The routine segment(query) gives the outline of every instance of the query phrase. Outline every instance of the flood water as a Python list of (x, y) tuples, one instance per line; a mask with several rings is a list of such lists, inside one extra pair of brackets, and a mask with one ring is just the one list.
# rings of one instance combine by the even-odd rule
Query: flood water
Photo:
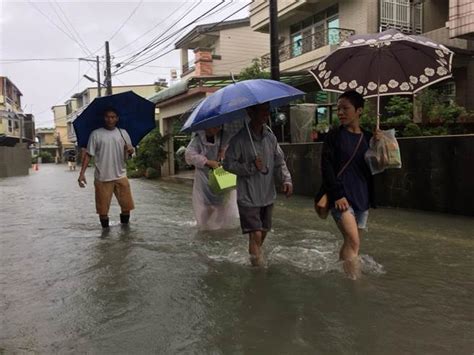
[(341, 239), (332, 220), (319, 221), (312, 209), (312, 200), (304, 197), (280, 198), (274, 207), (274, 229), (265, 244), (266, 266), (260, 269), (248, 267), (247, 239), (237, 231), (205, 233), (196, 231), (191, 208), (191, 187), (158, 181), (132, 180), (136, 206), (130, 227), (124, 230), (118, 223), (119, 210), (114, 200), (111, 215), (112, 226), (109, 233), (102, 233), (94, 208), (92, 168), (88, 172), (89, 185), (85, 190), (77, 187), (77, 172), (70, 174), (65, 166), (42, 165), (39, 171), (24, 177), (0, 179), (0, 353), (125, 354), (472, 354), (474, 350), (474, 219), (422, 212), (385, 209), (371, 211), (368, 232), (362, 241), (363, 278), (355, 282), (346, 278), (337, 259)]

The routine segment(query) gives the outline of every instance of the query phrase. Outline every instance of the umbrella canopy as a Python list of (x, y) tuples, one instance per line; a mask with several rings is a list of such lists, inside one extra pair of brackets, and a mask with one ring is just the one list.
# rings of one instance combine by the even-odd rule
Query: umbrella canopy
[(104, 127), (104, 111), (108, 108), (113, 108), (118, 112), (119, 120), (117, 126), (127, 131), (132, 141), (132, 145), (136, 146), (144, 136), (156, 127), (155, 120), (155, 104), (131, 91), (123, 93), (96, 98), (79, 116), (73, 123), (73, 124), (79, 147), (86, 147), (91, 133), (96, 129)]
[(276, 81), (264, 79), (254, 79), (239, 82), (226, 86), (205, 99), (196, 107), (183, 126), (181, 131), (186, 132), (190, 132), (223, 125), (237, 119), (243, 119), (247, 117), (245, 108), (259, 104), (265, 103), (269, 103), (271, 108), (273, 108), (287, 104), (296, 99), (303, 97), (305, 93), (286, 84)]
[(406, 35), (396, 30), (391, 29), (380, 33), (364, 35), (354, 35), (341, 43), (340, 47), (310, 70), (313, 75), (323, 90), (341, 93), (348, 90), (355, 90), (367, 98), (386, 95), (413, 94), (437, 82), (452, 77), (451, 71), (453, 52), (444, 46), (422, 36), (416, 36)]

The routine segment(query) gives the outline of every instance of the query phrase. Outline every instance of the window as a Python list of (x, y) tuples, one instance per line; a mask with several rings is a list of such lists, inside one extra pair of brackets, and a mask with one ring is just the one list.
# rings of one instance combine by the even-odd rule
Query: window
[(291, 57), (295, 57), (329, 44), (338, 44), (340, 40), (339, 35), (338, 4), (318, 13), (290, 26), (291, 50)]
[(12, 120), (8, 120), (8, 132), (11, 133), (13, 132), (13, 124)]
[(415, 4), (412, 0), (380, 0), (380, 29), (383, 31), (392, 28), (396, 29), (408, 34), (422, 34), (423, 3), (419, 3)]
[(442, 99), (445, 103), (451, 103), (455, 101), (456, 97), (456, 86), (454, 80), (449, 80), (451, 81), (446, 81), (441, 84), (438, 84), (435, 89), (440, 95)]

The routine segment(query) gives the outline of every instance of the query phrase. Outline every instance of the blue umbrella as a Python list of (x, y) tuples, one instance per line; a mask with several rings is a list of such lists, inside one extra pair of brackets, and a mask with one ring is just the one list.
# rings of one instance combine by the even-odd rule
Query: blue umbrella
[(244, 119), (246, 116), (245, 108), (259, 104), (265, 103), (269, 103), (271, 108), (275, 108), (287, 104), (296, 99), (302, 98), (305, 93), (301, 91), (281, 82), (264, 79), (254, 79), (239, 82), (224, 87), (202, 101), (194, 110), (185, 123), (181, 130), (183, 132), (190, 132), (223, 125), (237, 119)]
[(79, 147), (86, 147), (91, 133), (95, 130), (104, 126), (104, 111), (108, 108), (113, 107), (118, 113), (119, 117), (119, 121), (117, 126), (127, 131), (131, 139), (133, 146), (136, 146), (144, 136), (156, 127), (155, 120), (155, 104), (131, 91), (97, 98), (77, 117), (73, 124)]

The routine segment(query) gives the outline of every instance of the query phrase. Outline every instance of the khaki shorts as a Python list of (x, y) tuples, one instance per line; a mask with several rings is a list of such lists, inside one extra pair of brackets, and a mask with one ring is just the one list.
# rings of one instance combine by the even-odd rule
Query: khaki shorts
[(103, 182), (96, 180), (94, 181), (95, 191), (96, 208), (97, 214), (102, 215), (108, 215), (112, 197), (114, 193), (120, 206), (122, 212), (130, 211), (134, 209), (134, 204), (132, 196), (129, 182), (126, 176), (117, 180)]

